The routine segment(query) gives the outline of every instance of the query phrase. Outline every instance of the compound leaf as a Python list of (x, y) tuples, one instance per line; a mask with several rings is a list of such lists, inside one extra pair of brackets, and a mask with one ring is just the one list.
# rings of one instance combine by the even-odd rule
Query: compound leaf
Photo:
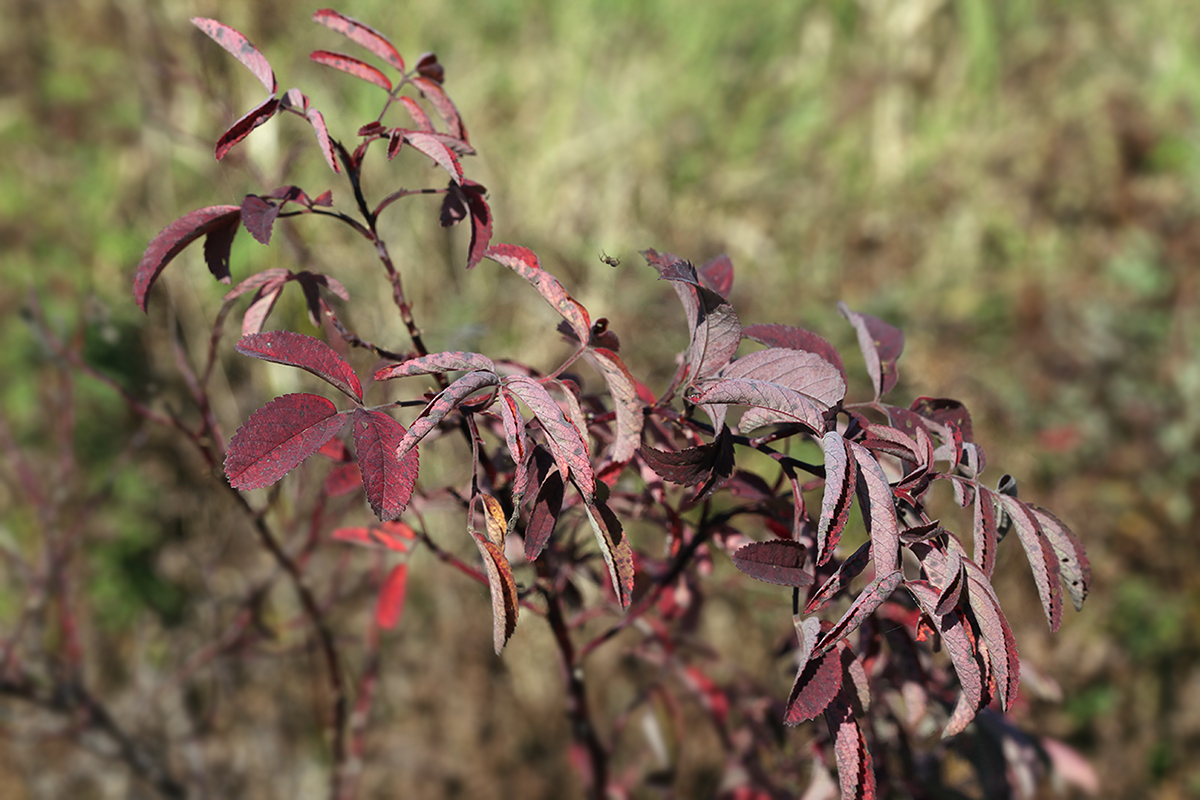
[(224, 464), (225, 475), (233, 488), (244, 490), (261, 488), (273, 484), (317, 451), (343, 427), (345, 418), (328, 399), (315, 395), (300, 393), (278, 397), (256, 411), (239, 428), (231, 440)]

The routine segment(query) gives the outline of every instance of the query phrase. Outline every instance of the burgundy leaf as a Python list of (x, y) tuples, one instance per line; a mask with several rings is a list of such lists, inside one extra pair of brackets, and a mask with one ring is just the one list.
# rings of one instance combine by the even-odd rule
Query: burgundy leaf
[(277, 84), (274, 74), (266, 58), (238, 31), (216, 20), (194, 16), (190, 21), (197, 27), (230, 53), (252, 72), (272, 95), (277, 91)]
[(785, 724), (793, 726), (816, 717), (824, 711), (837, 695), (842, 686), (844, 672), (840, 654), (836, 649), (806, 660), (799, 669), (788, 700), (785, 715)]
[(837, 369), (844, 385), (846, 381), (846, 374), (840, 354), (828, 341), (816, 334), (806, 330), (780, 324), (757, 324), (743, 328), (742, 336), (770, 347), (783, 348), (814, 353), (818, 354)]
[(631, 602), (634, 583), (634, 571), (632, 550), (617, 518), (598, 498), (595, 503), (588, 501), (585, 494), (585, 511), (608, 568), (615, 593), (623, 609), (628, 609)]
[(1080, 611), (1090, 589), (1090, 563), (1081, 543), (1074, 533), (1060, 520), (1048, 511), (1037, 506), (1029, 505), (1030, 509), (1036, 517), (1044, 534), (1046, 539), (1059, 557), (1059, 566), (1064, 584), (1076, 610)]
[[(304, 115), (313, 128), (324, 156), (328, 164), (335, 173), (341, 173), (341, 168), (338, 161), (336, 149), (330, 136), (322, 114), (317, 109), (309, 109)], [(322, 206), (321, 200), (326, 195), (322, 195), (314, 204)]]
[(395, 566), (390, 572), (381, 588), (377, 601), (375, 613), (376, 624), (383, 629), (392, 629), (397, 625), (402, 615), (405, 603), (408, 569), (407, 563), (402, 563)]
[(728, 255), (722, 254), (712, 259), (696, 269), (698, 277), (704, 286), (722, 297), (728, 297), (732, 287), (734, 272), (732, 261)]
[(406, 131), (403, 136), (409, 145), (429, 157), (449, 173), (452, 181), (457, 184), (463, 181), (463, 169), (454, 152), (434, 134), (412, 131)]
[(412, 79), (412, 82), (432, 104), (447, 126), (448, 132), (453, 136), (466, 142), (470, 141), (458, 111), (454, 104), (442, 88), (439, 83), (425, 76), (419, 76)]
[(275, 399), (256, 411), (239, 428), (230, 442), (224, 465), (225, 474), (233, 488), (245, 490), (257, 489), (273, 484), (318, 450), (344, 426), (345, 418), (328, 399), (312, 394), (289, 394)]
[(220, 205), (198, 209), (178, 219), (159, 232), (151, 241), (144, 252), (137, 268), (134, 285), (134, 296), (139, 308), (145, 312), (147, 308), (147, 295), (164, 267), (188, 245), (200, 237), (231, 226), (235, 228), (240, 221), (240, 207), (231, 205)]
[(819, 610), (841, 592), (849, 588), (851, 581), (864, 570), (870, 559), (871, 545), (867, 540), (852, 555), (847, 558), (820, 588), (808, 601), (804, 610), (804, 614), (811, 614)]
[(871, 757), (862, 732), (856, 720), (853, 704), (845, 691), (839, 691), (824, 713), (834, 744), (842, 800), (876, 800), (877, 790)]
[(433, 398), (409, 428), (397, 449), (397, 458), (402, 459), (430, 432), (440, 423), (445, 416), (460, 405), (468, 396), (481, 389), (499, 383), (495, 372), (480, 370), (468, 373), (455, 381)]
[(873, 557), (878, 571), (891, 572), (900, 568), (900, 535), (894, 500), (887, 478), (879, 464), (869, 451), (855, 442), (847, 440), (847, 444), (858, 465), (858, 478), (857, 487), (860, 509), (873, 546)]
[(416, 101), (409, 97), (405, 96), (400, 96), (399, 101), (409, 113), (418, 129), (424, 132), (434, 132), (434, 128), (428, 116)]
[(340, 53), (323, 50), (312, 51), (309, 57), (313, 62), (334, 68), (352, 75), (390, 92), (392, 88), (392, 82), (386, 75), (376, 68), (357, 58)]
[(374, 549), (385, 549), (401, 553), (409, 552), (408, 542), (415, 540), (417, 535), (411, 526), (399, 521), (385, 521), (370, 526), (360, 527), (346, 527), (335, 529), (332, 534), (333, 538), (339, 541), (357, 544)]
[(694, 404), (726, 404), (754, 406), (773, 412), (769, 415), (756, 415), (755, 422), (760, 425), (770, 422), (789, 422), (802, 424), (815, 434), (823, 434), (825, 427), (822, 409), (811, 399), (797, 391), (768, 382), (743, 378), (706, 381), (697, 386), (686, 395), (688, 401)]
[(850, 458), (845, 439), (836, 431), (828, 431), (822, 439), (825, 471), (825, 485), (816, 541), (817, 547), (817, 566), (825, 565), (834, 553), (849, 517), (849, 511), (857, 484), (857, 460)]
[(1003, 494), (995, 494), (1002, 507), (1011, 519), (1027, 556), (1051, 631), (1057, 631), (1061, 623), (1062, 601), (1060, 584), (1061, 570), (1058, 555), (1047, 538), (1037, 517), (1029, 507), (1016, 498)]
[(574, 423), (568, 420), (560, 407), (541, 384), (524, 376), (514, 375), (504, 379), (502, 392), (514, 395), (525, 403), (537, 418), (546, 434), (547, 444), (561, 473), (571, 479), (577, 486), (585, 499), (591, 499), (595, 491), (594, 473), (591, 466), (587, 442)]
[(904, 344), (904, 335), (900, 330), (873, 316), (852, 311), (843, 303), (839, 303), (838, 308), (840, 313), (851, 322), (856, 331), (860, 347), (876, 392), (876, 400), (892, 388), (898, 380), (897, 361), (902, 352)]
[(829, 651), (839, 642), (859, 627), (866, 618), (877, 609), (895, 590), (903, 581), (903, 573), (898, 570), (877, 576), (871, 583), (866, 586), (836, 624), (823, 634), (813, 651), (815, 656)]
[(645, 405), (638, 392), (637, 382), (616, 353), (606, 348), (589, 348), (584, 357), (603, 377), (612, 398), (616, 420), (616, 431), (612, 447), (611, 460), (616, 463), (627, 463), (638, 450), (645, 419), (644, 411)]
[(331, 9), (323, 9), (314, 13), (312, 20), (336, 32), (340, 33), (382, 59), (402, 73), (406, 71), (405, 63), (393, 44), (381, 33), (369, 26)]
[(376, 381), (388, 380), (393, 378), (429, 374), (438, 374), (453, 371), (465, 371), (480, 370), (494, 372), (496, 367), (490, 358), (477, 353), (462, 351), (448, 351), (416, 358), (397, 364), (381, 368), (373, 375)]
[(281, 207), (271, 203), (258, 196), (250, 194), (245, 197), (241, 206), (241, 221), (256, 240), (265, 245), (269, 244), (273, 225)]
[(804, 570), (807, 550), (804, 545), (794, 540), (779, 539), (766, 541), (752, 542), (739, 548), (732, 556), (734, 565), (742, 572), (761, 581), (778, 585), (797, 587), (813, 584), (813, 576)]
[(524, 546), (526, 557), (531, 561), (536, 560), (544, 548), (553, 532), (558, 517), (561, 511), (564, 494), (564, 483), (561, 473), (556, 469), (552, 469), (542, 482), (535, 501), (525, 533)]
[(248, 112), (227, 129), (218, 140), (215, 149), (215, 156), (218, 161), (224, 158), (230, 149), (249, 135), (253, 130), (266, 122), (274, 116), (279, 106), (279, 100), (272, 96)]
[(502, 547), (477, 534), (473, 533), (472, 537), (476, 543), (482, 557), (488, 578), (493, 610), (493, 638), (495, 651), (498, 656), (514, 631), (517, 623), (519, 608), (519, 601), (517, 589), (510, 565)]
[(541, 268), (537, 256), (527, 248), (505, 244), (497, 244), (486, 249), (483, 256), (510, 268), (519, 274), (538, 290), (543, 297), (571, 326), (580, 342), (587, 342), (590, 336), (591, 322), (587, 310), (570, 296), (555, 277)]
[(243, 337), (235, 347), (242, 354), (268, 361), (301, 368), (325, 380), (352, 398), (360, 402), (363, 398), (362, 388), (358, 378), (351, 367), (327, 344), (315, 338), (284, 330), (277, 330)]
[(404, 510), (410, 499), (419, 470), (419, 457), (416, 449), (401, 458), (397, 458), (397, 449), (406, 432), (404, 427), (384, 412), (357, 408), (353, 414), (353, 432), (358, 460), (368, 501), (376, 515), (382, 520), (396, 519)]

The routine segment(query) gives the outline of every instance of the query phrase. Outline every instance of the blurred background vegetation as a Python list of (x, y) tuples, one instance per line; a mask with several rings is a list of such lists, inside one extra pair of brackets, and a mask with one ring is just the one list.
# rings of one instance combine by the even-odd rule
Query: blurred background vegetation
[[(435, 50), (479, 154), (465, 166), (489, 190), (498, 240), (530, 246), (595, 316), (608, 316), (634, 372), (661, 391), (686, 334), (676, 301), (635, 253), (649, 246), (701, 261), (727, 251), (738, 269), (731, 299), (744, 322), (783, 322), (820, 331), (858, 364), (852, 333), (833, 308), (839, 299), (897, 324), (909, 336), (896, 397), (951, 396), (967, 403), (995, 474), (1014, 473), (1023, 497), (1053, 510), (1082, 536), (1093, 562), (1093, 597), (1049, 636), (1022, 556), (1007, 546), (998, 583), (1030, 675), (1022, 723), (1079, 748), (1100, 771), (1104, 797), (1200, 798), (1200, 548), (1200, 312), (1200, 15), (1173, 0), (832, 0), (825, 2), (742, 0), (499, 0), (495, 2), (354, 0), (337, 8), (388, 33), (408, 60)], [(180, 444), (132, 414), (110, 389), (61, 369), (28, 318), (32, 291), (51, 328), (138, 397), (183, 398), (166, 332), (176, 325), (191, 352), (201, 354), (221, 295), (194, 247), (165, 273), (144, 318), (131, 301), (132, 272), (149, 237), (184, 212), (290, 182), (345, 198), (300, 122), (288, 117), (257, 131), (220, 166), (211, 157), (216, 136), (262, 96), (252, 76), (188, 24), (190, 15), (214, 16), (244, 32), (271, 60), (282, 87), (301, 86), (344, 141), (377, 113), (379, 90), (307, 62), (310, 49), (353, 47), (307, 19), (316, 7), (282, 1), (5, 0), (0, 35), (0, 404), (8, 443), (0, 467), (0, 544), (31, 553), (48, 526), (86, 530), (85, 579), (74, 589), (89, 607), (87, 673), (133, 730), (172, 730), (173, 719), (150, 718), (139, 693), (220, 632), (210, 597), (233, 595), (248, 571), (268, 569), (226, 508), (202, 500), (216, 478)], [(485, 595), (422, 555), (404, 622), (385, 647), (382, 703), (371, 739), (363, 796), (556, 796), (575, 779), (552, 737), (565, 735), (552, 655), (536, 623), (523, 626), (501, 660), (491, 656)], [(488, 263), (464, 273), (466, 230), (437, 228), (435, 200), (391, 215), (389, 235), (431, 349), (480, 349), (548, 366), (559, 352), (552, 316), (512, 276)], [(214, 669), (209, 697), (179, 697), (180, 715), (217, 707), (214, 696), (238, 693), (240, 708), (212, 716), (204, 757), (227, 765), (231, 788), (259, 798), (295, 796), (320, 776), (321, 742), (312, 740), (312, 656), (286, 637), (273, 657)], [(112, 761), (68, 747), (62, 721), (0, 699), (0, 786), (8, 797), (141, 797)], [(353, 321), (368, 338), (402, 348), (402, 330), (370, 252), (316, 219), (293, 226), (313, 268), (338, 276), (355, 295)], [(231, 358), (218, 375), (221, 419), (232, 430), (275, 386), (253, 384), (246, 366)], [(262, 247), (243, 234), (233, 247), (234, 280), (268, 266), (295, 266), (296, 248)], [(371, 168), (368, 190), (442, 182), (415, 163)], [(14, 458), (54, 488), (57, 518), (40, 516)], [(0, 621), (15, 618), (24, 589), (0, 566)], [(276, 324), (309, 331), (297, 294), (280, 302)], [(599, 262), (600, 251), (623, 259), (615, 270)]]

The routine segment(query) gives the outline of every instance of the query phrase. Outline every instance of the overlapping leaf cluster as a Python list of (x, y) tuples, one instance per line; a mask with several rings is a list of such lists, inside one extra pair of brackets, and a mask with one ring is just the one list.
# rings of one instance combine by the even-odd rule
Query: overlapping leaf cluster
[[(325, 295), (350, 300), (343, 285), (330, 275), (274, 269), (247, 277), (228, 293), (221, 319), (250, 292), (238, 352), (306, 370), (339, 390), (353, 405), (343, 411), (322, 395), (303, 393), (277, 397), (250, 416), (229, 442), (224, 471), (233, 488), (269, 487), (317, 452), (337, 461), (323, 488), (330, 495), (361, 490), (383, 526), (339, 528), (333, 538), (407, 554), (419, 536), (401, 518), (414, 497), (438, 492), (418, 485), (420, 447), (435, 437), (462, 437), (470, 450), (474, 476), (461, 497), (493, 600), (495, 649), (499, 653), (515, 629), (529, 591), (517, 581), (523, 569), (543, 594), (589, 578), (589, 557), (574, 544), (574, 530), (590, 529), (603, 560), (615, 620), (610, 633), (583, 646), (588, 653), (636, 618), (661, 617), (648, 636), (669, 651), (667, 628), (683, 611), (673, 587), (691, 587), (714, 547), (726, 549), (738, 569), (756, 579), (793, 588), (796, 677), (782, 714), (789, 725), (824, 716), (844, 797), (876, 797), (878, 772), (861, 719), (878, 691), (900, 690), (914, 719), (941, 712), (944, 737), (961, 733), (988, 705), (1007, 712), (1016, 697), (1020, 670), (1013, 635), (991, 584), (1000, 539), (1013, 530), (1030, 563), (1050, 628), (1060, 626), (1063, 587), (1077, 609), (1087, 594), (1090, 569), (1081, 545), (1067, 526), (1045, 510), (1020, 500), (1008, 475), (992, 490), (981, 480), (986, 464), (966, 409), (954, 400), (923, 397), (903, 406), (883, 400), (897, 385), (904, 335), (880, 319), (839, 306), (855, 331), (875, 394), (866, 402), (847, 403), (847, 377), (841, 356), (826, 339), (781, 323), (744, 326), (729, 301), (734, 265), (722, 256), (697, 268), (684, 259), (647, 249), (643, 256), (680, 298), (690, 339), (670, 386), (657, 395), (629, 373), (606, 319), (595, 319), (526, 247), (492, 243), (492, 222), (483, 187), (465, 178), (460, 158), (474, 153), (435, 56), (425, 55), (411, 71), (385, 36), (328, 9), (313, 19), (362, 46), (401, 76), (397, 80), (357, 57), (321, 50), (311, 59), (368, 81), (388, 94), (381, 117), (359, 128), (353, 152), (331, 138), (321, 116), (295, 88), (280, 98), (267, 60), (237, 32), (210, 19), (193, 21), (255, 73), (271, 95), (221, 136), (217, 157), (282, 110), (301, 115), (312, 125), (329, 166), (349, 180), (357, 215), (336, 209), (328, 190), (314, 199), (294, 185), (186, 214), (154, 237), (137, 270), (134, 299), (145, 310), (149, 291), (166, 265), (190, 243), (204, 236), (204, 258), (215, 277), (230, 283), (229, 247), (240, 225), (266, 245), (277, 219), (323, 215), (347, 224), (377, 248), (413, 342), (408, 351), (375, 346), (347, 328)], [(468, 269), (487, 259), (519, 274), (563, 319), (558, 327), (569, 355), (551, 372), (471, 352), (431, 352), (420, 338), (374, 221), (382, 211), (403, 197), (441, 193), (443, 226), (471, 218)], [(340, 336), (340, 344), (369, 348), (384, 360), (372, 379), (412, 388), (407, 399), (369, 407), (363, 385), (346, 359), (327, 343), (298, 333), (262, 330), (281, 290), (292, 281), (302, 288), (312, 322)], [(446, 188), (396, 191), (370, 206), (357, 176), (373, 142), (384, 142), (389, 161), (407, 145), (443, 168), (451, 178)], [(931, 491), (940, 483), (973, 517), (972, 531), (949, 531), (926, 513)], [(721, 725), (729, 725), (728, 699), (703, 670), (689, 664), (681, 673)], [(408, 571), (403, 562), (388, 574), (375, 616), (386, 628), (398, 622)], [(669, 552), (657, 556), (627, 538), (620, 519), (650, 520), (668, 532)], [(918, 643), (931, 641), (946, 651), (958, 683), (933, 678), (936, 667)], [(605, 388), (588, 394), (570, 368), (580, 361), (592, 366)], [(857, 504), (866, 537), (854, 550), (841, 545)], [(757, 473), (740, 466), (751, 449), (774, 459), (775, 472)], [(383, 125), (392, 104), (404, 107), (412, 127)], [(421, 405), (407, 428), (391, 416), (391, 407)], [(820, 449), (821, 464), (808, 463), (793, 455), (803, 442)], [(445, 130), (438, 130), (406, 86), (430, 104)], [(336, 437), (351, 423), (352, 452)]]

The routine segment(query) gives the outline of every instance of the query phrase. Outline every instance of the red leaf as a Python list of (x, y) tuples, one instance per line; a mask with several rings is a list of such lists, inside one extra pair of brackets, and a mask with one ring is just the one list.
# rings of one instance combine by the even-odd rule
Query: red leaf
[(279, 100), (272, 96), (248, 112), (227, 129), (218, 140), (215, 149), (215, 156), (218, 161), (222, 159), (232, 147), (248, 136), (253, 130), (266, 122), (274, 116), (279, 106)]
[(397, 449), (406, 432), (402, 425), (383, 412), (356, 408), (353, 415), (353, 431), (358, 460), (368, 501), (376, 515), (381, 519), (395, 519), (404, 511), (410, 499), (419, 470), (419, 454), (415, 449), (401, 458), (397, 458)]
[[(219, 205), (196, 210), (174, 221), (155, 236), (148, 245), (142, 256), (135, 275), (134, 290), (135, 300), (141, 310), (146, 311), (148, 294), (158, 276), (168, 263), (188, 245), (199, 237), (230, 227), (236, 227), (240, 220), (240, 207), (231, 205)], [(210, 259), (210, 270), (214, 267)], [(227, 254), (223, 259), (227, 264)]]
[(277, 83), (273, 72), (266, 58), (238, 31), (213, 19), (194, 17), (190, 21), (247, 67), (260, 81), (269, 93), (274, 94), (277, 89)]
[(864, 522), (872, 541), (873, 557), (878, 571), (891, 572), (900, 568), (900, 535), (894, 500), (887, 478), (878, 462), (869, 451), (855, 442), (846, 440), (847, 444), (858, 465), (857, 495)]
[(381, 588), (377, 601), (375, 613), (376, 622), (382, 629), (390, 629), (394, 628), (402, 616), (405, 603), (408, 569), (407, 563), (400, 563), (392, 569)]
[(616, 463), (627, 463), (638, 449), (645, 420), (643, 411), (646, 405), (639, 396), (637, 382), (616, 353), (606, 348), (589, 348), (584, 357), (603, 377), (612, 398), (616, 420), (616, 431), (612, 446), (611, 460)]
[(1062, 601), (1060, 584), (1061, 572), (1058, 555), (1047, 538), (1037, 518), (1029, 507), (1016, 498), (1001, 494), (994, 494), (1012, 521), (1027, 556), (1051, 631), (1057, 631), (1061, 623)]
[(849, 517), (849, 511), (857, 482), (857, 460), (850, 458), (844, 438), (836, 431), (829, 431), (823, 436), (822, 445), (824, 453), (825, 485), (816, 541), (817, 547), (817, 566), (823, 565), (829, 560), (836, 548)]
[(838, 308), (840, 313), (851, 322), (856, 331), (860, 347), (876, 392), (876, 399), (894, 387), (898, 378), (896, 363), (904, 348), (904, 335), (900, 330), (873, 316), (852, 311), (843, 303), (839, 303)]
[(405, 96), (400, 96), (399, 101), (409, 113), (418, 129), (424, 132), (433, 132), (434, 128), (428, 116), (416, 101), (409, 97)]
[[(338, 161), (336, 149), (330, 136), (321, 112), (315, 109), (310, 109), (305, 112), (305, 117), (313, 128), (324, 156), (328, 164), (335, 173), (341, 173), (341, 168)], [(322, 195), (313, 204), (322, 205), (321, 201), (326, 195)]]
[(224, 465), (225, 473), (233, 488), (247, 490), (260, 488), (273, 484), (317, 451), (343, 427), (345, 419), (332, 403), (323, 397), (310, 394), (289, 394), (275, 399), (256, 411), (239, 428), (230, 442)]
[(381, 33), (369, 26), (331, 9), (323, 9), (314, 13), (312, 20), (336, 32), (340, 33), (382, 59), (402, 73), (406, 71), (405, 63), (393, 44)]
[(591, 322), (587, 310), (570, 296), (555, 277), (541, 268), (537, 256), (527, 248), (505, 244), (498, 244), (487, 248), (483, 256), (512, 269), (533, 285), (548, 303), (569, 323), (580, 342), (587, 342), (590, 336)]
[(859, 627), (866, 618), (877, 609), (895, 590), (903, 581), (903, 573), (898, 570), (878, 576), (866, 586), (836, 624), (823, 634), (814, 649), (816, 655), (829, 651), (839, 642)]
[(332, 537), (336, 540), (360, 545), (375, 549), (385, 549), (401, 553), (409, 552), (408, 542), (416, 539), (416, 533), (408, 524), (398, 521), (385, 521), (380, 523), (364, 527), (346, 527), (333, 530)]
[(321, 378), (359, 402), (363, 399), (361, 384), (353, 370), (329, 345), (315, 338), (284, 330), (277, 330), (243, 337), (235, 347), (242, 354), (268, 361), (301, 368)]
[(245, 197), (241, 206), (241, 221), (256, 240), (265, 245), (269, 244), (274, 221), (279, 213), (281, 207), (268, 202), (259, 196), (250, 194)]
[(420, 440), (436, 427), (447, 414), (453, 410), (470, 395), (482, 388), (498, 384), (498, 378), (494, 372), (480, 370), (468, 373), (455, 381), (433, 398), (409, 428), (397, 449), (397, 458), (402, 458), (418, 444)]
[(467, 371), (478, 370), (494, 372), (495, 366), (491, 359), (478, 353), (463, 351), (448, 351), (411, 359), (396, 365), (379, 368), (373, 378), (378, 381), (401, 377), (430, 374), (439, 374), (454, 371)]
[(588, 445), (582, 434), (573, 423), (568, 420), (560, 407), (541, 384), (527, 377), (516, 375), (504, 378), (502, 393), (510, 393), (524, 402), (538, 419), (546, 435), (547, 444), (561, 473), (572, 480), (586, 499), (592, 498), (595, 492), (594, 473), (591, 466)]
[(812, 400), (799, 392), (768, 382), (744, 378), (707, 380), (696, 386), (685, 395), (692, 404), (722, 404), (745, 405), (768, 410), (771, 414), (758, 413), (755, 417), (756, 424), (761, 425), (771, 422), (785, 422), (802, 424), (815, 434), (823, 434), (825, 425), (822, 409)]
[(473, 538), (482, 556), (489, 581), (493, 610), (493, 636), (495, 652), (498, 656), (515, 629), (519, 610), (518, 594), (512, 571), (503, 549), (480, 535), (473, 533)]
[(412, 79), (412, 82), (432, 104), (447, 126), (448, 132), (453, 136), (464, 141), (469, 141), (467, 132), (456, 107), (442, 88), (439, 83), (425, 76), (419, 76)]
[(634, 572), (632, 551), (618, 519), (602, 502), (591, 503), (585, 496), (585, 511), (608, 568), (615, 593), (622, 608), (627, 610), (631, 603), (635, 577)]
[(743, 328), (742, 336), (770, 347), (784, 348), (814, 353), (818, 354), (837, 369), (844, 384), (847, 378), (841, 357), (836, 348), (821, 336), (806, 330), (780, 324), (757, 324)]
[(832, 702), (825, 710), (824, 715), (834, 741), (834, 746), (838, 767), (838, 775), (842, 800), (875, 800), (877, 792), (871, 757), (861, 730), (856, 720), (852, 702), (845, 691), (840, 691)]
[(390, 92), (393, 87), (391, 80), (381, 71), (361, 60), (345, 54), (323, 50), (312, 51), (309, 57), (313, 62), (334, 68), (352, 75)]
[(778, 585), (797, 587), (813, 584), (813, 576), (804, 570), (807, 550), (803, 544), (793, 540), (780, 539), (749, 543), (739, 548), (732, 556), (734, 565), (745, 574), (762, 581)]

